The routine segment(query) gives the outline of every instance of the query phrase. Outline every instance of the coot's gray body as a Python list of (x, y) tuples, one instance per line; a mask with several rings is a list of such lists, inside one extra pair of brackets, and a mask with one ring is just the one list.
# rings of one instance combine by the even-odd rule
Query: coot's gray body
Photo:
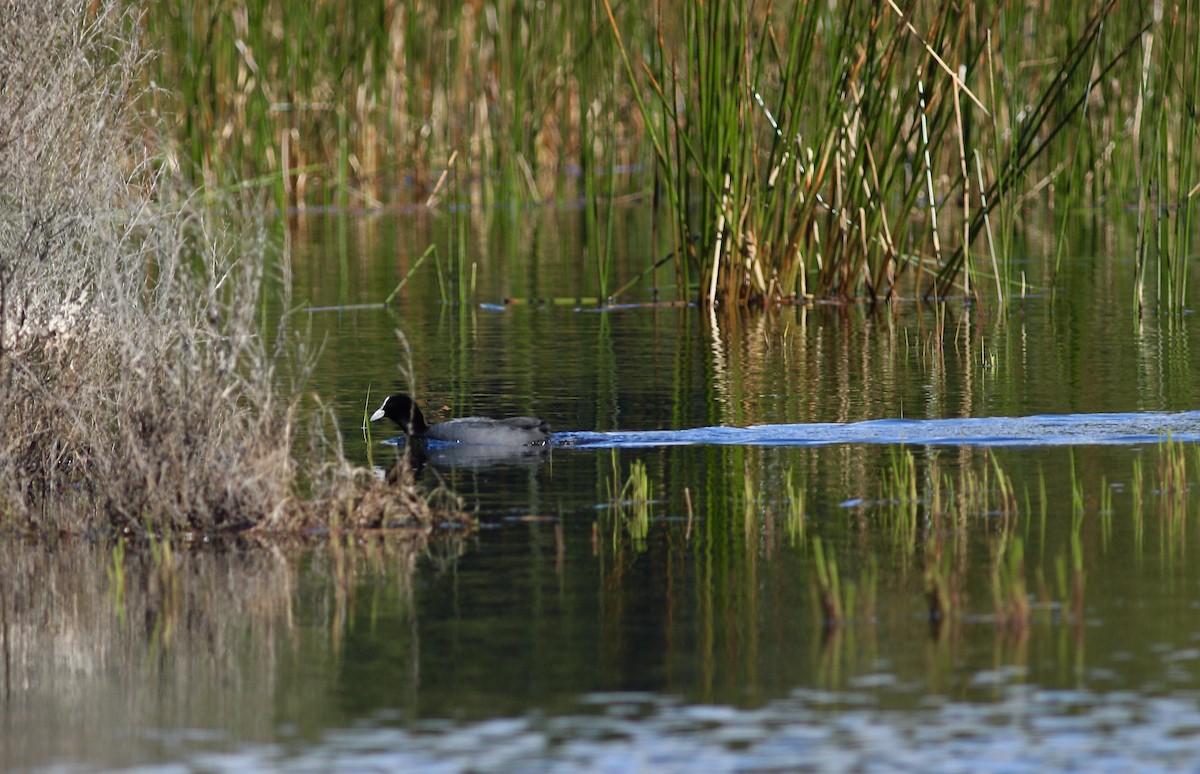
[(370, 419), (373, 423), (387, 416), (398, 424), (408, 438), (416, 440), (420, 439), (451, 443), (497, 446), (525, 446), (546, 444), (549, 439), (549, 428), (546, 422), (534, 417), (516, 417), (500, 419), (481, 417), (466, 417), (428, 425), (415, 402), (407, 395), (398, 393), (388, 397)]

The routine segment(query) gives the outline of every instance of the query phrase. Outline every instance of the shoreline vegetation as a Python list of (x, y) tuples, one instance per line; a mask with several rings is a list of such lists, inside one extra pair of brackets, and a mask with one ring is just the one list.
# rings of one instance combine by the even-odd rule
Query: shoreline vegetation
[(210, 191), (245, 185), (259, 186), (285, 211), (314, 206), (368, 209), (403, 203), (480, 211), (542, 201), (583, 201), (600, 298), (611, 296), (604, 267), (612, 228), (611, 204), (634, 196), (652, 200), (676, 247), (669, 257), (646, 256), (644, 277), (671, 263), (680, 299), (737, 306), (814, 300), (965, 297), (1002, 306), (1028, 282), (1012, 259), (1025, 218), (1049, 206), (1059, 235), (1046, 279), (1052, 293), (1069, 217), (1083, 209), (1136, 218), (1138, 279), (1133, 308), (1184, 309), (1200, 140), (1194, 95), (1200, 92), (1200, 16), (1190, 4), (1096, 2), (1091, 4), (890, 0), (884, 3), (724, 2), (645, 5), (597, 2), (545, 6), (522, 0), (446, 3), (269, 4), (256, 0), (227, 3), (165, 1), (144, 5), (143, 40), (163, 50), (150, 66), (153, 82), (173, 89), (146, 92), (151, 109), (169, 124), (181, 146), (177, 161), (188, 179)]
[(164, 157), (169, 143), (136, 107), (148, 96), (143, 80), (151, 55), (139, 42), (139, 14), (116, 0), (62, 4), (23, 0), (0, 20), (0, 267), (0, 508), (8, 527), (33, 535), (123, 536), (154, 539), (239, 533), (335, 534), (342, 529), (404, 527), (422, 533), (459, 517), (432, 508), (407, 478), (388, 486), (345, 458), (331, 415), (305, 396), (305, 379), (312, 359), (303, 339), (288, 328), (288, 319), (267, 320), (267, 292), (284, 282), (267, 282), (275, 262), (256, 208), (234, 196), (199, 196), (181, 188)]
[(0, 343), (0, 513), (29, 532), (155, 534), (319, 530), (455, 522), (459, 514), (434, 510), (406, 478), (390, 486), (346, 460), (332, 415), (304, 392), (312, 352), (286, 319), (268, 320), (273, 287), (287, 293), (286, 261), (275, 261), (262, 213), (317, 204), (348, 209), (414, 201), (456, 213), (544, 200), (583, 201), (600, 299), (610, 299), (605, 261), (613, 236), (613, 202), (629, 196), (647, 198), (676, 247), (669, 257), (647, 256), (645, 276), (670, 260), (680, 298), (733, 307), (789, 302), (959, 296), (1003, 304), (1023, 281), (1008, 260), (1026, 209), (1049, 205), (1057, 226), (1083, 207), (1114, 213), (1132, 205), (1138, 228), (1135, 306), (1184, 310), (1196, 186), (1199, 15), (1152, 4), (927, 4), (707, 3), (655, 8), (598, 3), (540, 7), (526, 2), (310, 4), (20, 1), (0, 26)]

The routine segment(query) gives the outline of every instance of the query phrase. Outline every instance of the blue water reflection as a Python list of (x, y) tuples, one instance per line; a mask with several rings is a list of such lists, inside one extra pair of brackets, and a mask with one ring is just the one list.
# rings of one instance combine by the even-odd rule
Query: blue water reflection
[(1193, 769), (1198, 713), (1194, 702), (1170, 697), (1148, 699), (1132, 694), (1099, 695), (1086, 690), (1044, 691), (1016, 684), (1002, 689), (994, 704), (932, 700), (919, 712), (901, 712), (875, 707), (872, 693), (800, 691), (785, 699), (754, 710), (690, 703), (651, 694), (599, 694), (583, 697), (576, 713), (553, 717), (496, 718), (472, 724), (423, 723), (412, 729), (392, 728), (385, 717), (379, 725), (330, 732), (317, 746), (287, 752), (274, 747), (249, 748), (236, 755), (204, 757), (205, 768), (224, 771), (280, 766), (301, 770), (444, 771), (653, 771), (657, 772), (826, 771), (1025, 772), (1052, 771), (1169, 771)]
[(712, 427), (667, 431), (565, 432), (554, 434), (555, 445), (579, 448), (640, 448), (691, 445), (822, 446), (837, 444), (890, 444), (1000, 446), (1110, 445), (1156, 443), (1168, 437), (1182, 441), (1200, 441), (1200, 411), (1171, 413), (1129, 413), (1042, 415), (1022, 417), (988, 417), (925, 420), (885, 419), (846, 423), (770, 424), (742, 428)]

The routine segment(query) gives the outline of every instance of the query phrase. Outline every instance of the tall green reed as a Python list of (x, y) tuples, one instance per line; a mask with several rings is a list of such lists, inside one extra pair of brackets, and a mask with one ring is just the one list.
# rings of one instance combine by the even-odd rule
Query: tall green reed
[[(972, 250), (982, 233), (990, 234), (990, 212), (1010, 210), (1025, 192), (1035, 163), (1082, 111), (1092, 90), (1132, 49), (1141, 31), (1117, 33), (1118, 47), (1100, 47), (1116, 6), (1109, 1), (1086, 16), (1072, 10), (1067, 33), (1037, 30), (1038, 45), (1054, 54), (1055, 67), (1027, 74), (1029, 18), (1012, 5), (934, 4), (784, 4), (763, 8), (745, 0), (685, 5), (661, 16), (657, 53), (637, 71), (615, 20), (611, 22), (626, 58), (627, 78), (651, 98), (640, 103), (671, 205), (682, 273), (697, 279), (696, 294), (707, 303), (751, 303), (795, 297), (889, 297), (905, 289), (925, 296), (980, 292), (972, 283)], [(994, 243), (988, 242), (989, 278), (1001, 300), (1010, 281)], [(1008, 102), (986, 106), (979, 95), (996, 97), (999, 82)], [(994, 37), (1012, 45), (996, 56)]]
[(1194, 95), (1200, 91), (1196, 0), (1163, 12), (1162, 4), (1054, 4), (1036, 8), (1014, 2), (758, 3), (736, 0), (646, 8), (608, 2), (541, 6), (531, 0), (330, 4), (166, 1), (144, 5), (143, 34), (163, 49), (150, 75), (149, 106), (168, 117), (181, 141), (175, 160), (192, 179), (212, 188), (248, 185), (270, 189), (280, 207), (322, 204), (367, 208), (397, 200), (424, 201), (454, 152), (463, 178), (454, 201), (429, 204), (480, 208), (583, 196), (599, 298), (609, 296), (614, 218), (600, 206), (633, 186), (666, 208), (678, 292), (711, 302), (750, 303), (810, 297), (992, 295), (1002, 304), (1019, 286), (1009, 259), (1015, 233), (1032, 203), (1053, 205), (1061, 218), (1057, 256), (1069, 254), (1065, 219), (1079, 207), (1139, 208), (1138, 301), (1180, 308), (1186, 299), (1186, 255), (1195, 237), (1197, 127)]
[(1200, 148), (1200, 127), (1197, 120), (1197, 96), (1200, 92), (1200, 44), (1196, 44), (1199, 27), (1197, 2), (1188, 1), (1174, 7), (1165, 19), (1161, 2), (1151, 5), (1152, 24), (1148, 25), (1140, 41), (1141, 64), (1137, 74), (1138, 102), (1134, 128), (1136, 151), (1133, 163), (1138, 212), (1135, 304), (1140, 314), (1148, 304), (1146, 282), (1155, 260), (1155, 296), (1163, 307), (1180, 313), (1186, 304), (1188, 257), (1194, 246), (1193, 225), (1200, 185), (1195, 182)]

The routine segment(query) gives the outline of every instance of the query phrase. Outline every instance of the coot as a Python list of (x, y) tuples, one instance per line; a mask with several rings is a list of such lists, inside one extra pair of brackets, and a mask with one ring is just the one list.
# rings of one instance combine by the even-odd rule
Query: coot
[(466, 417), (428, 425), (417, 405), (408, 395), (398, 393), (388, 397), (370, 419), (373, 423), (387, 416), (398, 424), (408, 438), (479, 445), (512, 446), (545, 445), (549, 439), (549, 428), (546, 422), (534, 417), (516, 417), (501, 419), (482, 417)]

